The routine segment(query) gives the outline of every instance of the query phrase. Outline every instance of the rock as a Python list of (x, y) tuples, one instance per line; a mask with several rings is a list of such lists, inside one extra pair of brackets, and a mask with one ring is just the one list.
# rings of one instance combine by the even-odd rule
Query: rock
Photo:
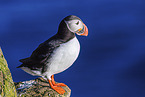
[(17, 97), (16, 89), (15, 88), (12, 78), (11, 74), (6, 61), (3, 55), (1, 48), (0, 49), (0, 97)]
[(66, 92), (62, 95), (58, 94), (56, 91), (51, 88), (50, 87), (48, 82), (44, 79), (40, 77), (34, 80), (26, 81), (15, 83), (16, 88), (17, 92), (17, 96), (20, 97), (70, 97), (71, 91), (69, 88), (70, 87), (65, 86), (67, 87), (62, 87)]

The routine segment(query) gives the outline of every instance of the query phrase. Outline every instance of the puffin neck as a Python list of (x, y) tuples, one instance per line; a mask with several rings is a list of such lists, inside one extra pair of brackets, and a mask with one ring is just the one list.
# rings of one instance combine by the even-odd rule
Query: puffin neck
[(74, 33), (70, 31), (69, 30), (66, 25), (64, 21), (62, 21), (59, 26), (59, 27), (58, 31), (56, 35), (63, 41), (66, 42), (70, 40), (75, 37), (75, 33)]

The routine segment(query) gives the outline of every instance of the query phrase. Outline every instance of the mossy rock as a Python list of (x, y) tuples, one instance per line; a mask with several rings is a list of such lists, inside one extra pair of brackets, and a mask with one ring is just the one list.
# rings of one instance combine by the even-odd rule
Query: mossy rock
[(0, 49), (0, 97), (17, 97), (17, 95), (14, 83), (13, 82), (11, 74), (6, 61), (3, 55), (1, 48)]

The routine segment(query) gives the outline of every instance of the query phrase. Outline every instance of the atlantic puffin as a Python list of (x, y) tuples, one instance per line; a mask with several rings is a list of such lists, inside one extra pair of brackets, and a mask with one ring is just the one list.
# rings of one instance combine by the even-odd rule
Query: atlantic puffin
[(66, 86), (65, 84), (61, 83), (55, 83), (54, 78), (54, 74), (56, 74), (62, 72), (71, 66), (77, 58), (79, 54), (80, 50), (80, 44), (75, 34), (83, 36), (87, 36), (88, 34), (88, 29), (86, 25), (84, 24), (80, 18), (74, 15), (69, 15), (62, 20), (59, 25), (58, 32), (53, 36), (44, 42), (40, 44), (37, 49), (33, 51), (30, 57), (24, 59), (18, 60), (23, 63), (19, 66), (16, 68), (20, 68), (26, 72), (34, 76), (42, 76), (42, 77), (47, 79), (50, 85), (50, 87), (60, 94), (64, 94), (65, 92), (65, 90), (61, 87), (59, 86)]

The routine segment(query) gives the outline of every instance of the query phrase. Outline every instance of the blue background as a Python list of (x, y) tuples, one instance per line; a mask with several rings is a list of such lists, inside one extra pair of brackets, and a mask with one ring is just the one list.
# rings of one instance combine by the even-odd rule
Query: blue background
[(30, 75), (20, 69), (15, 68), (21, 64), (18, 60), (30, 56), (33, 50), (37, 48), (38, 45), (46, 40), (52, 36), (57, 32), (57, 28), (60, 22), (65, 16), (73, 14), (80, 17), (88, 27), (89, 31), (89, 37), (83, 37), (77, 36), (80, 42), (81, 46), (81, 51), (79, 56), (76, 62), (67, 70), (55, 76), (56, 81), (65, 83), (71, 88), (72, 92), (71, 97), (145, 97), (145, 0), (75, 0), (71, 1), (67, 0), (45, 0), (41, 1), (33, 0), (26, 1), (0, 1), (0, 45), (8, 62), (13, 78), (15, 82), (34, 79), (34, 78), (38, 78)]

